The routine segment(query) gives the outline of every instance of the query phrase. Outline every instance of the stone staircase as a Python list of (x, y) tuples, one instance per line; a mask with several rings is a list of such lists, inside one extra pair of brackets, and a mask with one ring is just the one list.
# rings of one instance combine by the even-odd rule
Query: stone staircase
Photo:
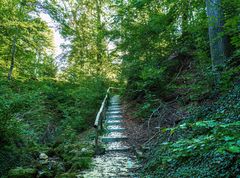
[(107, 113), (106, 114), (106, 123), (105, 121), (107, 133), (106, 135), (102, 137), (102, 143), (103, 141), (106, 145), (106, 151), (127, 151), (131, 148), (127, 145), (126, 140), (128, 139), (124, 134), (125, 129), (123, 124), (124, 120), (121, 109), (119, 96), (115, 96), (111, 98)]
[(88, 178), (120, 178), (122, 177), (137, 178), (136, 174), (132, 171), (140, 166), (137, 163), (136, 158), (131, 152), (131, 148), (126, 141), (128, 139), (123, 132), (125, 131), (124, 124), (124, 119), (122, 113), (120, 102), (120, 97), (116, 95), (111, 98), (107, 111), (106, 116), (105, 126), (106, 130), (106, 134), (100, 138), (105, 146), (106, 152), (104, 155), (100, 155), (95, 157), (93, 161), (94, 167), (90, 170), (88, 170), (81, 174), (81, 177)]

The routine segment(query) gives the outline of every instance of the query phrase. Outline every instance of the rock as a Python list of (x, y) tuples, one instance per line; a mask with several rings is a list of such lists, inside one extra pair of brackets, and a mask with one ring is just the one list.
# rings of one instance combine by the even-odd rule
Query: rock
[(36, 169), (32, 168), (26, 168), (18, 167), (14, 169), (11, 169), (8, 174), (8, 178), (31, 178), (36, 177), (37, 171)]
[(48, 157), (45, 153), (41, 153), (39, 157), (40, 160), (44, 160), (48, 159)]
[(39, 160), (40, 158), (39, 163), (43, 165), (48, 164), (48, 157), (45, 153), (41, 153), (39, 156)]
[(45, 165), (48, 164), (48, 160), (47, 159), (45, 160), (39, 160), (39, 162), (41, 165)]
[(136, 155), (139, 159), (143, 159), (144, 157), (144, 155), (142, 151), (138, 150), (136, 150)]
[(88, 150), (86, 148), (82, 148), (81, 151), (83, 153), (87, 152)]

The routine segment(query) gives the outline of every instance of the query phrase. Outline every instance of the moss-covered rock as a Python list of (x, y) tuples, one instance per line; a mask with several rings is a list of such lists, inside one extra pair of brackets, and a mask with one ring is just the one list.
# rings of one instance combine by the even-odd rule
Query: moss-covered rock
[(8, 174), (8, 178), (32, 178), (36, 177), (37, 171), (37, 170), (33, 168), (28, 168), (18, 167), (14, 169), (11, 169)]

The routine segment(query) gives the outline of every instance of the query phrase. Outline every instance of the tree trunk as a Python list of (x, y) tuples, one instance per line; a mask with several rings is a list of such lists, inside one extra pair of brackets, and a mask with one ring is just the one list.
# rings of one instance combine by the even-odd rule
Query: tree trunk
[(11, 52), (11, 62), (8, 75), (8, 80), (11, 80), (12, 74), (14, 68), (15, 62), (16, 48), (16, 34), (13, 39), (12, 47)]
[(97, 0), (96, 0), (96, 4), (97, 20), (97, 37), (96, 41), (97, 51), (97, 61), (98, 65), (97, 70), (98, 73), (101, 73), (102, 57), (102, 39), (103, 41), (102, 33), (102, 29), (101, 14), (101, 1)]
[[(19, 38), (18, 36), (19, 34), (18, 33), (19, 31), (18, 26), (15, 31), (12, 44), (11, 55), (11, 62), (8, 74), (8, 80), (11, 80), (14, 67), (15, 67), (15, 59), (17, 47), (16, 48), (17, 39)], [(20, 15), (22, 18), (23, 8), (26, 2), (24, 1), (20, 1), (19, 17)]]
[(226, 48), (225, 39), (223, 35), (223, 24), (224, 26), (223, 17), (223, 13), (221, 7), (221, 0), (206, 0), (207, 13), (209, 21), (209, 32), (210, 48), (211, 52), (212, 64), (213, 71), (217, 71), (217, 66), (222, 65), (223, 65), (226, 58), (225, 51)]

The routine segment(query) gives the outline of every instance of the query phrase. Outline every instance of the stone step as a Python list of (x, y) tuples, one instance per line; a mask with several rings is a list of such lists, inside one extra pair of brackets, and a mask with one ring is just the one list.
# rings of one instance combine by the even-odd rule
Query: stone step
[(118, 111), (120, 111), (121, 113), (121, 108), (117, 108), (115, 109), (116, 108), (111, 109), (111, 108), (107, 110), (107, 112)]
[(107, 118), (123, 118), (123, 116), (121, 115), (106, 115)]
[(107, 116), (112, 115), (118, 115), (116, 116), (121, 115), (124, 113), (120, 111), (119, 113), (110, 113), (111, 111), (110, 112), (106, 112), (106, 114)]
[(122, 141), (120, 142), (111, 142), (107, 144), (106, 152), (107, 151), (119, 151), (119, 152), (123, 151), (127, 151), (131, 149), (126, 142)]
[(116, 104), (112, 105), (108, 105), (108, 108), (121, 108), (121, 105), (119, 104)]
[(121, 107), (121, 104), (110, 104), (109, 107)]
[(121, 110), (123, 108), (119, 105), (114, 105), (116, 106), (110, 106), (109, 105), (108, 110), (112, 111), (117, 110)]
[[(106, 127), (108, 128), (106, 129), (116, 129), (123, 128), (121, 125), (111, 125)], [(126, 128), (124, 128), (124, 129), (125, 129)]]
[(109, 132), (109, 133), (104, 136), (106, 137), (125, 137), (125, 135), (121, 132)]
[(114, 97), (113, 97), (109, 100), (113, 102), (120, 101), (120, 97), (118, 96)]
[(121, 105), (119, 104), (117, 105), (109, 105), (108, 108), (121, 108)]
[(106, 114), (111, 115), (109, 114), (117, 115), (122, 114), (122, 111), (118, 110), (114, 111), (107, 111)]
[(118, 120), (123, 120), (125, 118), (121, 117), (107, 117), (106, 119), (107, 121)]
[(127, 129), (123, 128), (107, 128), (108, 131), (113, 132), (123, 132)]
[(122, 117), (122, 114), (108, 114), (105, 116), (118, 117)]
[(104, 151), (109, 152), (122, 152), (132, 150), (130, 149), (132, 148), (128, 147), (123, 148), (125, 147), (121, 148), (114, 148), (110, 149), (108, 148)]
[(113, 125), (121, 125), (124, 124), (120, 121), (122, 120), (107, 120), (106, 123), (108, 126)]
[(123, 141), (128, 139), (128, 137), (124, 136), (122, 137), (102, 137), (101, 140), (106, 143), (114, 142), (118, 142)]
[(107, 118), (123, 118), (123, 116), (121, 115), (106, 115)]
[(110, 105), (119, 104), (120, 104), (120, 101), (110, 101)]
[(109, 106), (120, 106), (122, 104), (120, 103), (110, 103)]

